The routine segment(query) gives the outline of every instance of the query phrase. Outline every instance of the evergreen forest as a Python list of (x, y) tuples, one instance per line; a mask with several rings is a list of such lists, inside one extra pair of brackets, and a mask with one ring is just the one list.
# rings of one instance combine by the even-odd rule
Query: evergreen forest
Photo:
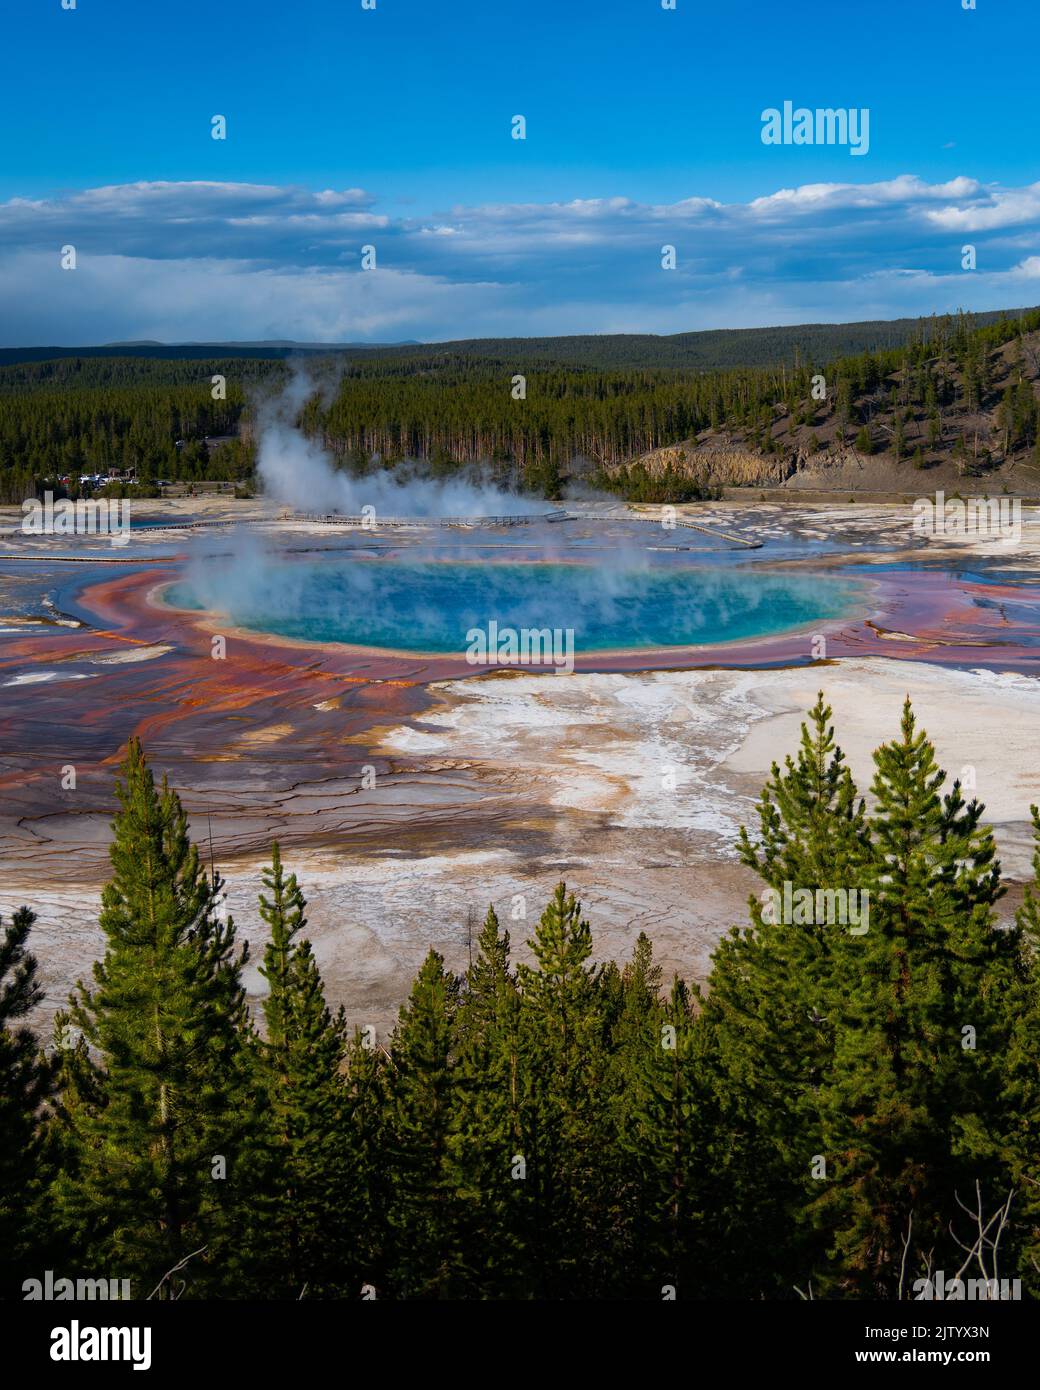
[[(104, 953), (41, 1039), (30, 1026), (45, 987), (34, 956), (31, 903), (0, 927), (0, 1296), (13, 1300), (45, 1272), (130, 1281), (134, 1299), (848, 1300), (925, 1298), (932, 1279), (975, 1281), (983, 1297), (1035, 1296), (1040, 1286), (1040, 815), (1034, 807), (1035, 878), (1014, 915), (999, 910), (1006, 886), (982, 806), (946, 777), (908, 702), (891, 740), (876, 751), (870, 788), (854, 785), (822, 694), (803, 724), (799, 746), (772, 773), (736, 850), (761, 883), (740, 926), (722, 923), (707, 980), (665, 979), (642, 933), (625, 962), (597, 961), (592, 927), (574, 893), (561, 882), (536, 918), (506, 921), (489, 906), (467, 970), (457, 975), (434, 950), (420, 964), (390, 1036), (346, 1018), (328, 999), (308, 934), (305, 892), (274, 845), (257, 906), (264, 993), (252, 1011), (242, 981), (248, 953), (226, 911), (220, 873), (204, 865), (176, 791), (155, 777), (136, 738), (125, 750), (100, 920)], [(818, 907), (853, 889), (870, 905), (867, 929), (852, 931)], [(813, 895), (811, 911), (771, 911), (794, 887)]]

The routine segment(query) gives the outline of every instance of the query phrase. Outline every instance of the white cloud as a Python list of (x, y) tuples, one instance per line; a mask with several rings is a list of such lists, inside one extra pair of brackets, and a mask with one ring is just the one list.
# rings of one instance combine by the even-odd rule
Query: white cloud
[[(1034, 295), (1040, 257), (1040, 185), (1006, 190), (961, 177), (932, 185), (910, 174), (874, 184), (806, 184), (735, 205), (696, 195), (668, 204), (649, 204), (618, 196), (560, 202), (458, 206), (428, 218), (391, 216), (364, 189), (324, 190), (207, 181), (136, 183), (76, 191), (41, 199), (13, 198), (0, 205), (0, 323), (7, 343), (92, 342), (129, 338), (196, 339), (298, 338), (335, 340), (605, 331), (681, 331), (695, 328), (873, 317), (1019, 305)], [(987, 239), (977, 274), (960, 272), (960, 232), (1012, 226), (1014, 238)], [(67, 243), (77, 247), (78, 270), (61, 271), (58, 251)], [(678, 270), (662, 271), (660, 249), (665, 242), (677, 246)], [(361, 246), (377, 246), (379, 270), (360, 270)]]
[(952, 206), (927, 212), (928, 219), (938, 227), (957, 232), (971, 232), (993, 230), (1029, 222), (1040, 223), (1040, 182), (1022, 189), (987, 189), (984, 196), (973, 200), (966, 206)]
[(810, 211), (869, 208), (903, 204), (908, 206), (937, 199), (974, 197), (981, 186), (974, 180), (962, 177), (937, 185), (929, 185), (913, 175), (902, 175), (895, 179), (871, 184), (828, 183), (804, 185), (794, 189), (784, 189), (770, 195), (753, 200), (748, 206), (756, 214), (785, 214), (792, 211)]

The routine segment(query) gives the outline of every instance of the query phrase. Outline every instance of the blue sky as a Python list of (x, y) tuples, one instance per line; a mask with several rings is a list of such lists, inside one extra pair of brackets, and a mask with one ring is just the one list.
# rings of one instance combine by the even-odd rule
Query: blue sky
[[(1040, 192), (1033, 85), (1024, 75), (1040, 44), (1039, 0), (917, 0), (840, 0), (792, 5), (775, 0), (676, 0), (672, 11), (656, 0), (382, 0), (370, 11), (357, 0), (186, 0), (161, 5), (132, 0), (6, 0), (0, 111), (0, 335), (5, 343), (86, 342), (142, 337), (384, 339), (591, 331), (662, 331), (1006, 306), (1040, 302)], [(764, 146), (760, 112), (788, 100), (801, 107), (870, 108), (870, 153), (856, 158), (844, 146)], [(960, 246), (977, 245), (978, 270), (962, 271)], [(210, 139), (212, 115), (227, 117), (228, 139)], [(76, 246), (76, 271), (60, 270), (59, 249)], [(660, 247), (676, 245), (677, 269), (662, 271)], [(364, 244), (377, 247), (376, 270), (359, 269)], [(527, 117), (527, 140), (510, 138), (513, 115)]]

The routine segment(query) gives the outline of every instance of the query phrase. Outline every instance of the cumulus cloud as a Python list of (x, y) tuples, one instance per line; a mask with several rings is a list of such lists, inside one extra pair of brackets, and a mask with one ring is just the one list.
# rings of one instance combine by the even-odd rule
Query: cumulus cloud
[(915, 176), (903, 175), (895, 179), (871, 184), (825, 183), (804, 185), (794, 189), (784, 189), (752, 201), (748, 206), (751, 212), (760, 216), (785, 215), (793, 211), (812, 212), (870, 208), (889, 206), (910, 206), (948, 198), (966, 199), (976, 197), (980, 187), (976, 181), (962, 177), (937, 185), (929, 185)]
[[(695, 195), (669, 204), (643, 203), (621, 196), (541, 203), (454, 206), (429, 217), (390, 216), (367, 191), (213, 182), (138, 182), (0, 202), (0, 329), (7, 344), (82, 343), (137, 338), (224, 340), (289, 337), (316, 341), (434, 339), (507, 334), (657, 331), (900, 315), (1018, 305), (1034, 295), (1040, 254), (1040, 185), (1006, 189), (964, 177), (933, 184), (906, 174), (878, 183), (806, 184), (735, 204)], [(979, 272), (960, 271), (960, 237), (970, 231), (979, 248)], [(58, 252), (75, 245), (78, 269), (62, 271)], [(661, 247), (675, 245), (677, 269), (661, 269)], [(376, 270), (361, 269), (362, 247), (376, 247)]]
[(1022, 189), (1003, 189), (993, 188), (979, 191), (978, 195), (956, 204), (927, 212), (927, 218), (936, 226), (956, 232), (988, 231), (1026, 223), (1040, 223), (1040, 182)]

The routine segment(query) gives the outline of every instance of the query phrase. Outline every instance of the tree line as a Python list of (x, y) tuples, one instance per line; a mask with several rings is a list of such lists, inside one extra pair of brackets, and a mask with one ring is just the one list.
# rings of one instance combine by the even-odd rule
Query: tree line
[[(241, 974), (248, 955), (224, 909), (220, 875), (206, 872), (175, 791), (155, 782), (135, 739), (125, 755), (100, 918), (105, 954), (56, 1019), (53, 1044), (44, 1052), (24, 1020), (42, 996), (25, 907), (0, 935), (0, 1283), (7, 1299), (46, 1273), (131, 1280), (134, 1298), (923, 1298), (937, 1278), (981, 1281), (1014, 1274), (1030, 1298), (1040, 1283), (1040, 1069), (1040, 814), (1033, 808), (1036, 877), (1014, 922), (998, 922), (995, 907), (1005, 888), (982, 806), (947, 781), (907, 702), (898, 735), (876, 752), (869, 813), (846, 767), (822, 694), (803, 726), (798, 752), (773, 769), (739, 853), (765, 886), (749, 903), (749, 921), (721, 938), (704, 988), (663, 977), (644, 934), (626, 964), (594, 963), (591, 926), (562, 882), (531, 931), (528, 958), (516, 964), (509, 930), (490, 907), (468, 970), (457, 976), (432, 949), (419, 968), (391, 1036), (383, 1040), (330, 1007), (306, 929), (306, 899), (274, 846), (258, 908), (265, 926), (263, 1019), (250, 1017)], [(774, 911), (793, 888), (867, 894), (870, 929), (852, 931), (815, 913)]]
[[(811, 454), (823, 444), (891, 453), (897, 462), (947, 454), (971, 473), (1033, 449), (1040, 461), (1039, 309), (980, 325), (966, 315), (930, 321), (902, 345), (839, 358), (822, 367), (811, 362), (713, 370), (590, 367), (443, 351), (394, 356), (353, 354), (311, 364), (335, 372), (332, 388), (313, 396), (300, 411), (300, 425), (327, 448), (338, 466), (353, 474), (419, 463), (436, 477), (484, 464), (502, 486), (557, 499), (568, 477), (587, 478), (633, 501), (683, 501), (698, 496), (695, 453), (684, 467), (655, 478), (638, 460), (645, 454), (710, 433), (765, 456)], [(147, 496), (158, 479), (254, 481), (256, 401), (283, 383), (287, 368), (281, 360), (168, 361), (145, 358), (67, 358), (0, 367), (0, 488), (4, 501), (19, 501), (64, 476), (134, 469)], [(227, 393), (214, 401), (211, 378), (225, 376)], [(230, 434), (234, 440), (210, 450), (205, 437)], [(1000, 353), (1011, 342), (1010, 364)]]
[[(129, 358), (68, 358), (0, 367), (0, 502), (17, 503), (49, 488), (79, 496), (80, 476), (135, 471), (144, 495), (154, 495), (157, 481), (246, 480), (253, 474), (254, 458), (248, 435), (247, 403), (259, 382), (284, 369), (279, 364), (232, 359), (192, 362)], [(206, 438), (235, 435), (236, 439), (210, 451)], [(213, 377), (220, 375), (226, 384), (215, 399)], [(70, 479), (68, 488), (58, 486), (62, 477)]]

